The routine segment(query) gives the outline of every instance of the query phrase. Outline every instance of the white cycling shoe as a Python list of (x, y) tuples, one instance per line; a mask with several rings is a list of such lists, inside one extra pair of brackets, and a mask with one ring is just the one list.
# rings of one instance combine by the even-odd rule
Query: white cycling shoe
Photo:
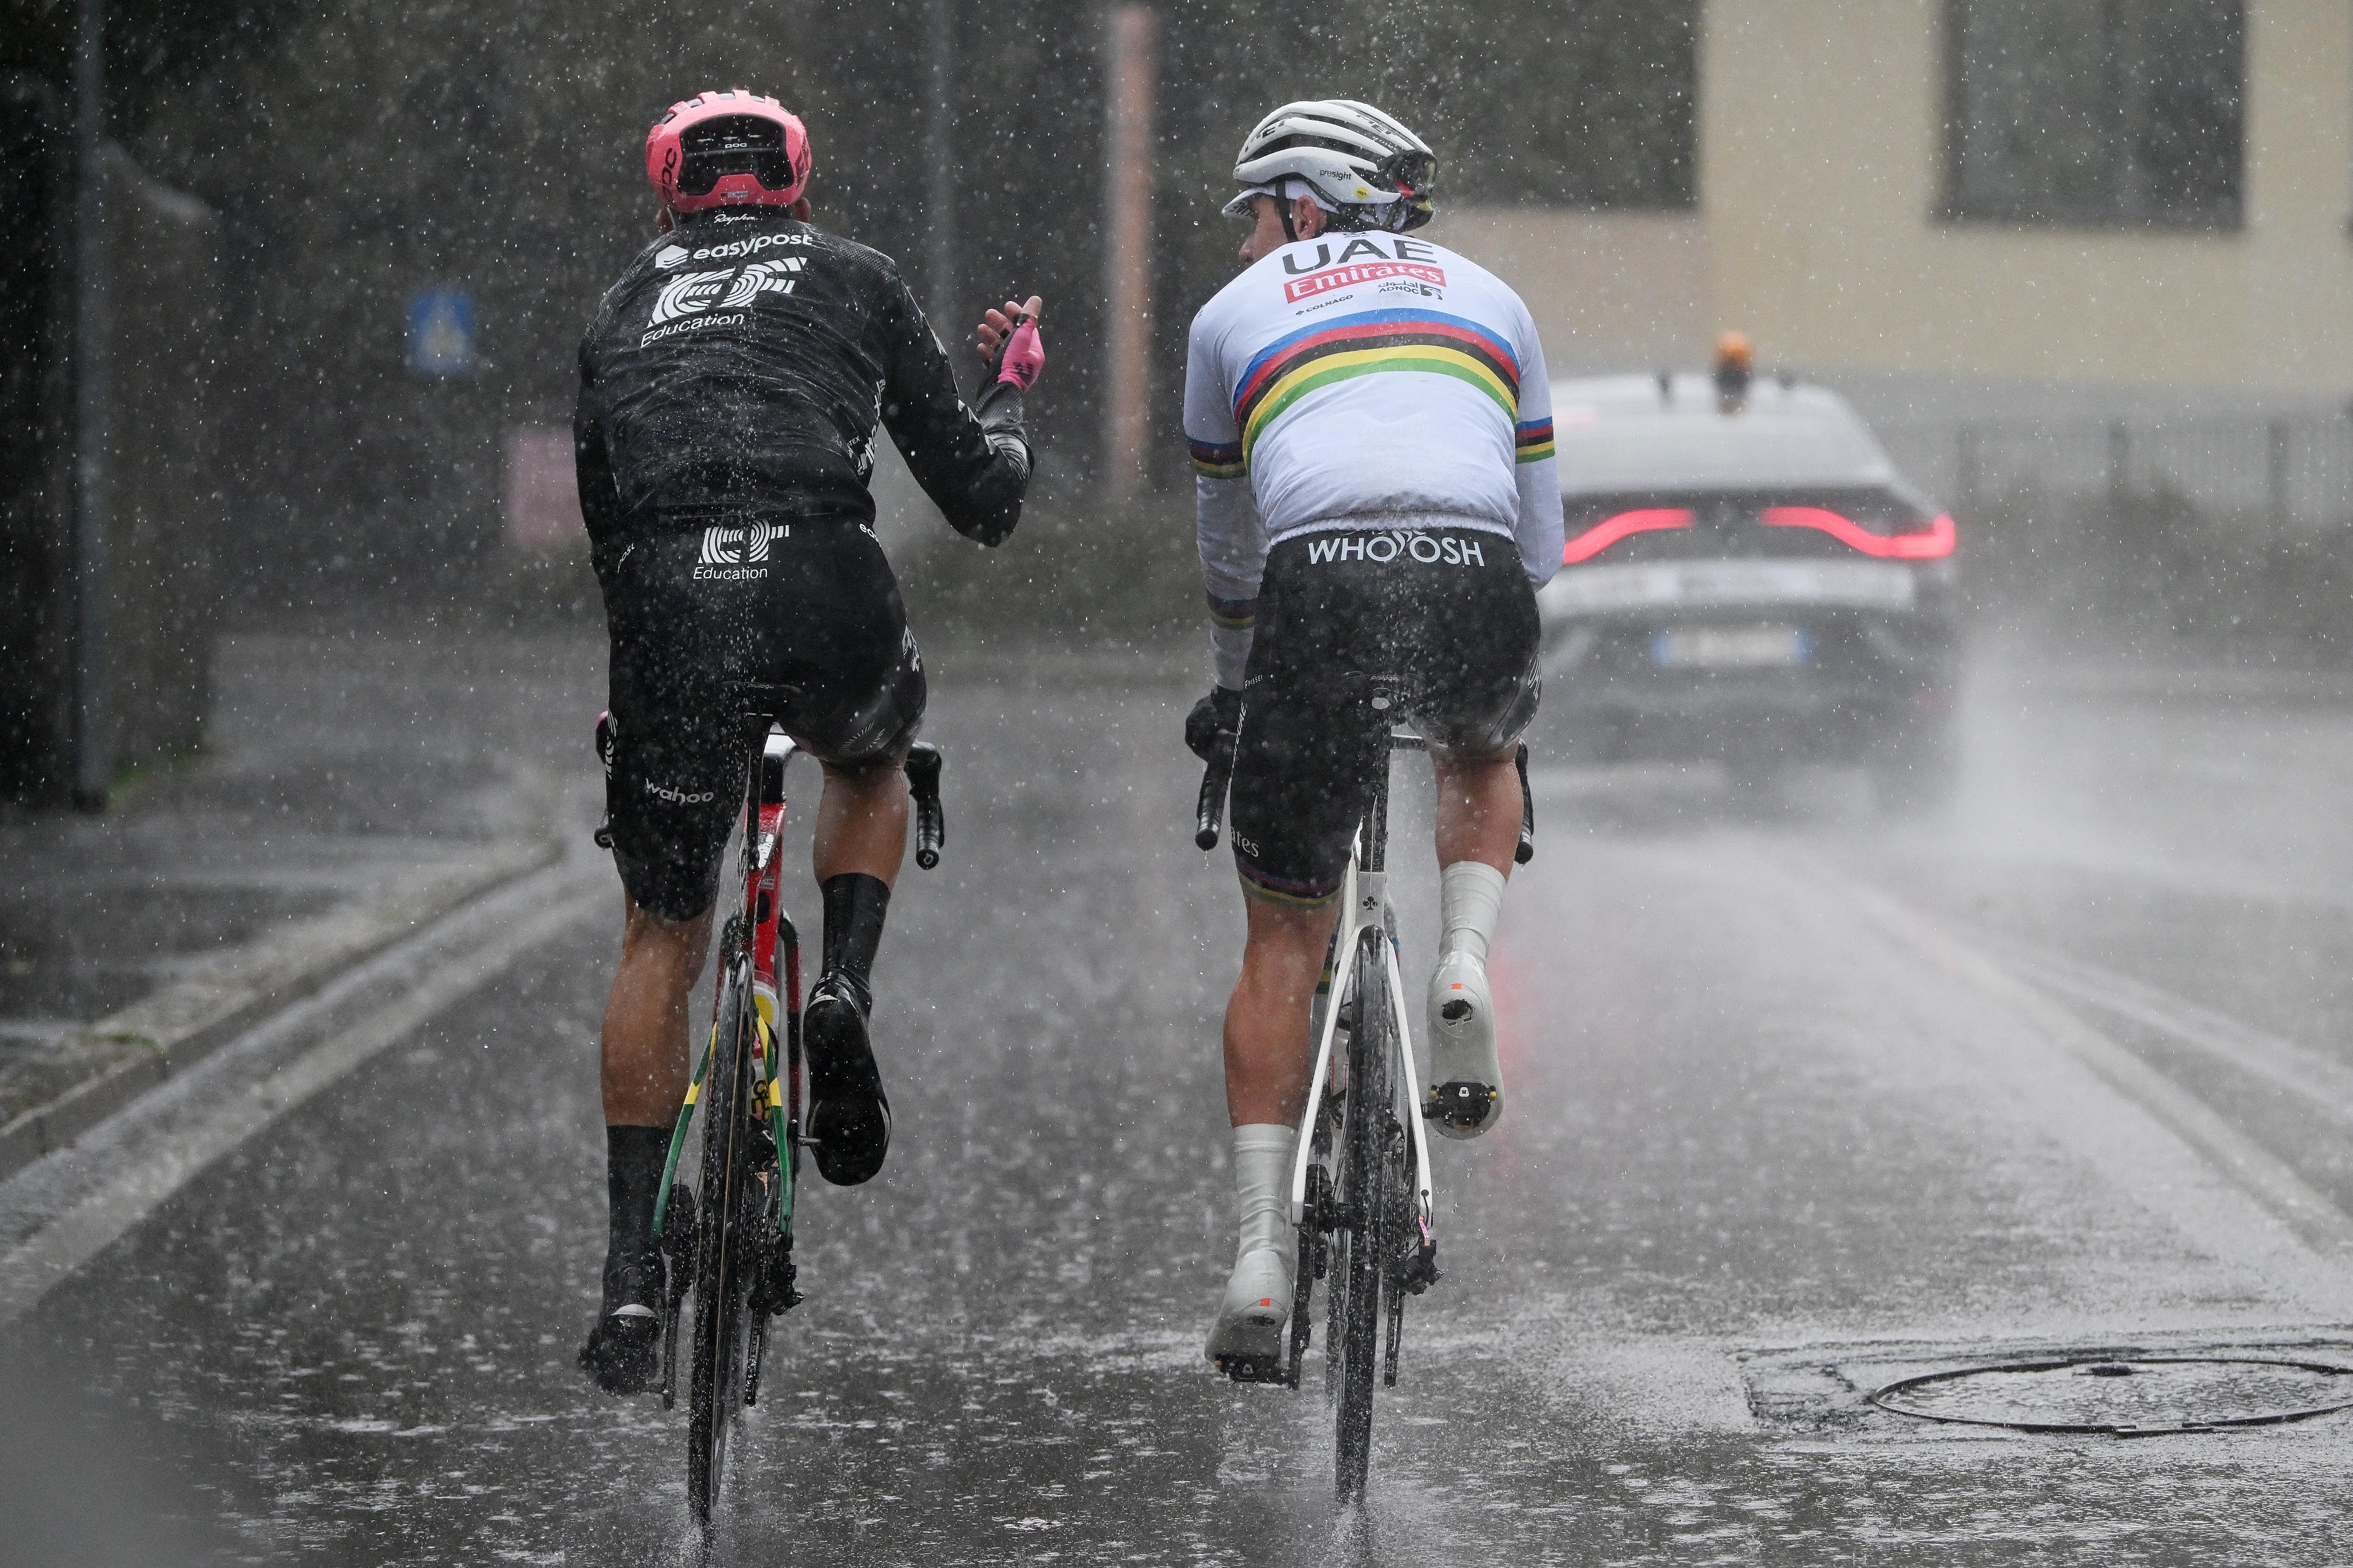
[(1291, 1313), (1295, 1276), (1294, 1262), (1287, 1247), (1261, 1247), (1240, 1254), (1227, 1285), (1206, 1351), (1207, 1358), (1229, 1374), (1271, 1373), (1281, 1361), (1283, 1328)]
[(1499, 1121), (1503, 1108), (1501, 1074), (1493, 1027), (1492, 997), (1482, 962), (1467, 952), (1457, 951), (1442, 956), (1430, 984), (1427, 1012), (1431, 1060), (1424, 1111), (1441, 1135), (1458, 1140), (1482, 1136)]

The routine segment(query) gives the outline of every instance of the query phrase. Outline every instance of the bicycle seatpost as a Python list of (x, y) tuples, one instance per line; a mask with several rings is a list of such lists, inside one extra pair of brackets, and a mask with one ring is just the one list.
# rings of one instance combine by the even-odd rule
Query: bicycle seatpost
[(944, 816), (939, 789), (944, 759), (936, 745), (919, 742), (912, 745), (904, 763), (916, 812), (916, 859), (920, 868), (932, 869), (937, 866), (945, 837)]

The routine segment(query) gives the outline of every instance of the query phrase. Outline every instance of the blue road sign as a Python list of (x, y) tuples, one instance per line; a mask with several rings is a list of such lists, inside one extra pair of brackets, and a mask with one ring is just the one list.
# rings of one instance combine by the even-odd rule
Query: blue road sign
[(444, 377), (470, 375), (476, 369), (476, 325), (471, 296), (459, 289), (436, 289), (416, 291), (409, 302), (406, 363), (412, 372), (425, 376)]

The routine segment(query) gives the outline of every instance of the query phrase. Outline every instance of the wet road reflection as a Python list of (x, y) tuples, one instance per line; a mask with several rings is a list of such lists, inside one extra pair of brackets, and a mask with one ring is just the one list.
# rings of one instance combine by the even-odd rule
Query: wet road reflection
[[(2096, 1042), (2168, 1072), (2179, 1065), (2097, 1011), (1991, 983), (2006, 942), (2099, 966), (2333, 1058), (2352, 930), (2336, 896), (2353, 837), (2293, 827), (2321, 814), (2353, 735), (2345, 715), (1980, 697), (1972, 774), (1951, 820), (1883, 824), (1852, 779), (1788, 780), (1774, 801), (1732, 801), (1710, 773), (1543, 774), (1541, 855), (1515, 881), (1497, 955), (1513, 1114), (1484, 1144), (1438, 1149), (1444, 1284), (1409, 1312), (1405, 1380), (1377, 1415), (1374, 1495), (1361, 1517), (1335, 1517), (1322, 1394), (1225, 1386), (1198, 1359), (1230, 1223), (1214, 1039), (1240, 929), (1229, 870), (1188, 846), (1193, 772), (1175, 736), (1190, 689), (941, 682), (931, 734), (949, 750), (950, 857), (938, 874), (908, 873), (883, 953), (878, 1028), (899, 1127), (891, 1167), (871, 1188), (808, 1197), (803, 1285), (739, 1453), (719, 1560), (771, 1563), (2327, 1563), (2336, 1551), (2347, 1424), (2126, 1442), (1909, 1427), (1815, 1367), (1893, 1341), (1939, 1350), (2327, 1328), (2348, 1317), (2348, 1264), (2196, 1142)], [(206, 1500), (256, 1560), (657, 1563), (689, 1560), (679, 1415), (593, 1394), (570, 1365), (593, 1300), (603, 1221), (592, 1043), (617, 919), (558, 942), (212, 1169), (0, 1339), (0, 1353), (79, 1369), (164, 1449), (190, 1455)], [(2208, 1057), (2169, 1081), (2333, 1204), (2353, 1202), (2327, 1121)], [(1431, 867), (1405, 853), (1408, 959), (1428, 950)], [(2168, 772), (2166, 758), (2239, 767), (2221, 789)], [(1401, 792), (1407, 835), (1427, 789)]]

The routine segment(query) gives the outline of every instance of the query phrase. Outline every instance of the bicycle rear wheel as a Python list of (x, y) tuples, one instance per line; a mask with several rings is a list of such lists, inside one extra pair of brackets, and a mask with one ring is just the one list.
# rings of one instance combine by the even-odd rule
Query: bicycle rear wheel
[(698, 1208), (700, 1224), (693, 1287), (696, 1298), (691, 1360), (688, 1480), (690, 1507), (698, 1523), (707, 1525), (722, 1479), (729, 1432), (741, 1413), (750, 1328), (747, 1299), (754, 1260), (753, 1228), (760, 1218), (748, 1196), (759, 1189), (749, 1178), (754, 1133), (750, 1053), (754, 1027), (749, 960), (738, 941), (722, 969), (716, 1041), (703, 1092), (704, 1121)]
[(1345, 1255), (1333, 1268), (1336, 1337), (1327, 1337), (1326, 1356), (1338, 1362), (1335, 1438), (1335, 1489), (1343, 1502), (1360, 1497), (1368, 1475), (1373, 1396), (1379, 1348), (1385, 1237), (1390, 1229), (1387, 1159), (1394, 1124), (1391, 1071), (1395, 1030), (1386, 983), (1382, 932), (1378, 929), (1364, 931), (1354, 959), (1356, 1027), (1352, 1035), (1339, 1152), (1338, 1200), (1345, 1228)]

